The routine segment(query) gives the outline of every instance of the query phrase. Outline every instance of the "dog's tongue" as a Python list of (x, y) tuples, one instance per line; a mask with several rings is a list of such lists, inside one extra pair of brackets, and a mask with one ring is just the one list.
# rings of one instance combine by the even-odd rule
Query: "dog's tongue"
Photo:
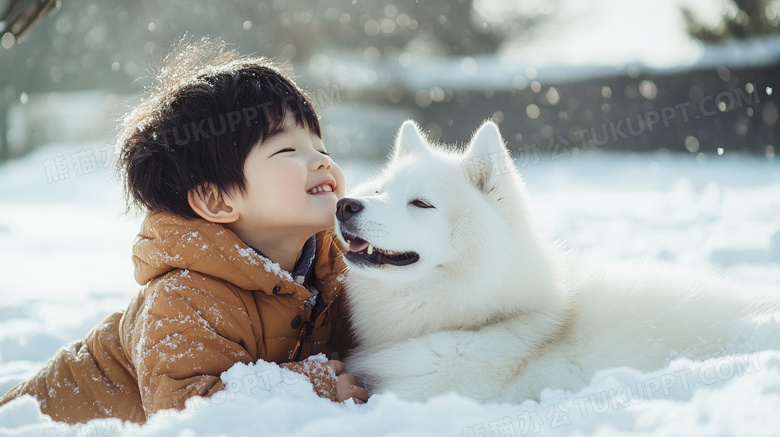
[(352, 252), (360, 252), (364, 251), (368, 248), (369, 244), (367, 241), (361, 240), (356, 241), (351, 239), (349, 249)]

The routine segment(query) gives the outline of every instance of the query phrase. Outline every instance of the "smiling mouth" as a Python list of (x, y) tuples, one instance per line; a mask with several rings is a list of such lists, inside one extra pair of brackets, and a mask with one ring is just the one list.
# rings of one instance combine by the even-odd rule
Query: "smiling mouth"
[(332, 193), (334, 189), (330, 182), (326, 182), (313, 188), (309, 190), (308, 189), (306, 193), (314, 195), (325, 192), (330, 193)]
[(348, 250), (344, 255), (347, 260), (356, 265), (377, 266), (387, 265), (402, 266), (413, 264), (419, 260), (419, 255), (415, 252), (410, 251), (406, 252), (400, 252), (381, 249), (358, 237), (347, 233), (342, 230), (341, 232), (344, 239), (347, 240), (349, 246)]

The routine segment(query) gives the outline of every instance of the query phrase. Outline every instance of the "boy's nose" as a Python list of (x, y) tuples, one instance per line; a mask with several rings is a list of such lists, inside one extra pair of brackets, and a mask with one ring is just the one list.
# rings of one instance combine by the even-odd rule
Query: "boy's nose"
[(314, 157), (312, 161), (312, 167), (315, 171), (323, 168), (329, 171), (332, 167), (332, 160), (327, 156), (317, 151), (316, 151)]
[(359, 201), (355, 199), (349, 198), (341, 198), (337, 203), (337, 207), (336, 216), (339, 221), (343, 222), (347, 220), (354, 215), (363, 209), (363, 204)]

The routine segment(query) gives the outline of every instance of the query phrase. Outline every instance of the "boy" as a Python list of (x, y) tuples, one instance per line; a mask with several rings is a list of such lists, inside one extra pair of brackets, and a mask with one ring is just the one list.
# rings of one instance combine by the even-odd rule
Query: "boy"
[(0, 405), (27, 393), (39, 399), (42, 411), (55, 420), (74, 423), (111, 416), (141, 424), (156, 411), (169, 408), (182, 409), (191, 396), (210, 396), (224, 387), (219, 375), (237, 362), (271, 361), (308, 376), (318, 394), (338, 402), (352, 397), (365, 402), (367, 394), (339, 361), (300, 360), (312, 355), (342, 353), (350, 342), (342, 308), (341, 249), (332, 231), (337, 200), (344, 195), (344, 175), (324, 150), (318, 118), (308, 98), (284, 73), (263, 59), (241, 57), (221, 45), (202, 40), (191, 45), (182, 44), (164, 61), (157, 83), (145, 100), (126, 115), (119, 141), (121, 151), (118, 167), (125, 180), (128, 203), (148, 212), (132, 251), (136, 279), (143, 287), (124, 312), (112, 314), (88, 333), (85, 339), (65, 346), (32, 378), (19, 384), (0, 400)]

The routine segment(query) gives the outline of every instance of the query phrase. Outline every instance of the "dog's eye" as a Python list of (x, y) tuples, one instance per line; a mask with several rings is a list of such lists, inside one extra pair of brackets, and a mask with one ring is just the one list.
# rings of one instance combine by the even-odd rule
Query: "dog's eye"
[(374, 195), (379, 195), (381, 192), (382, 191), (378, 188), (376, 189), (375, 190)]
[(434, 206), (422, 200), (418, 199), (415, 199), (411, 201), (410, 200), (409, 205), (410, 205), (421, 208), (427, 208), (425, 209), (431, 208), (435, 208)]

